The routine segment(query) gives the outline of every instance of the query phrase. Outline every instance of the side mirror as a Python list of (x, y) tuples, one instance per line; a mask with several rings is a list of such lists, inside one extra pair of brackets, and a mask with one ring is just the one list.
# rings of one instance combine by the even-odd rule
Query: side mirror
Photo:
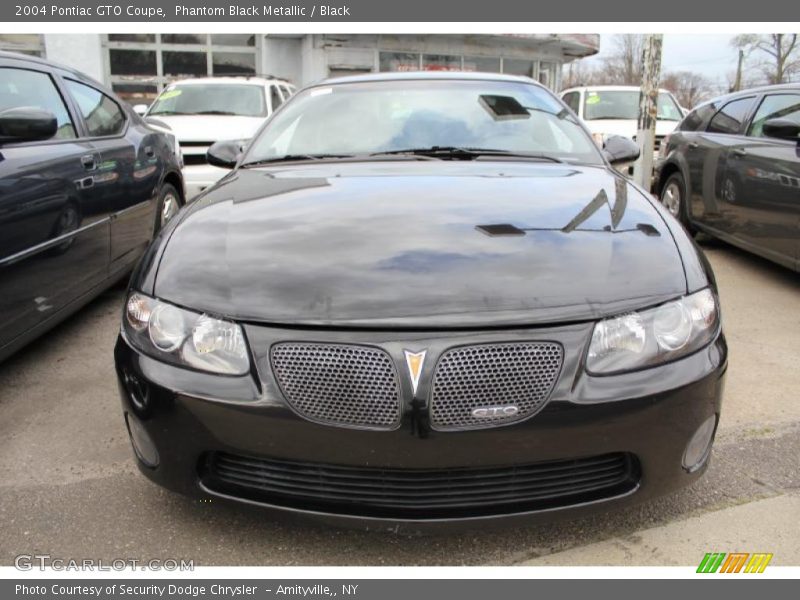
[(211, 165), (227, 169), (231, 169), (235, 167), (242, 152), (242, 145), (240, 140), (222, 140), (215, 143), (209, 147), (206, 153), (207, 162)]
[(795, 141), (800, 141), (800, 123), (791, 120), (779, 118), (771, 119), (764, 122), (762, 131), (765, 136), (781, 139)]
[(640, 155), (638, 144), (628, 137), (617, 135), (609, 135), (604, 139), (603, 150), (604, 154), (611, 164), (625, 163), (635, 161)]
[(0, 111), (0, 141), (13, 142), (45, 140), (53, 137), (58, 131), (57, 119), (54, 114), (46, 110), (34, 107), (17, 107)]
[(137, 104), (133, 106), (133, 108), (134, 112), (140, 116), (144, 116), (148, 109), (149, 108), (147, 104)]
[(162, 120), (155, 117), (145, 117), (144, 120), (146, 124), (161, 131), (172, 133), (172, 129), (169, 124)]

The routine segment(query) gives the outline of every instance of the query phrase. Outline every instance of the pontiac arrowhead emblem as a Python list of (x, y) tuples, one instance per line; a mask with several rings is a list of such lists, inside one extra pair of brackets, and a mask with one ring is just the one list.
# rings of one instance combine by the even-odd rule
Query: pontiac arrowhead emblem
[(425, 357), (427, 351), (415, 352), (404, 350), (406, 362), (409, 372), (411, 378), (413, 393), (416, 394)]

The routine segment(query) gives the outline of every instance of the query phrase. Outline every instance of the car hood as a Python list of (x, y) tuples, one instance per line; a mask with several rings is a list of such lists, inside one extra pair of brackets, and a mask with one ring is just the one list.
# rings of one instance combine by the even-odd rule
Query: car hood
[[(624, 119), (611, 119), (607, 120), (596, 120), (584, 121), (591, 132), (609, 135), (619, 135), (631, 138), (635, 138), (637, 134), (637, 121)], [(678, 125), (677, 121), (658, 120), (656, 123), (656, 135), (660, 137), (671, 133)]]
[(498, 326), (592, 319), (654, 304), (687, 293), (681, 258), (662, 216), (635, 186), (606, 168), (521, 162), (394, 161), (383, 163), (322, 163), (267, 169), (241, 169), (231, 174), (187, 210), (162, 251), (153, 291), (156, 296), (185, 307), (247, 321), (331, 326), (422, 327)]
[[(219, 140), (250, 139), (255, 133), (264, 121), (265, 117), (226, 116), (218, 115), (181, 115), (169, 116), (153, 115), (152, 118), (165, 123), (176, 137), (182, 146), (183, 154), (191, 154), (196, 147), (198, 153), (204, 154), (208, 146)], [(187, 142), (192, 144), (187, 147)]]

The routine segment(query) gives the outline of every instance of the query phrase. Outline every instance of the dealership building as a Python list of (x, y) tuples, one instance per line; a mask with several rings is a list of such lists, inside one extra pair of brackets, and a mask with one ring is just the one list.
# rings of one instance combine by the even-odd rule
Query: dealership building
[(288, 79), (298, 87), (329, 77), (382, 71), (455, 70), (507, 73), (531, 77), (556, 91), (560, 88), (562, 66), (570, 61), (598, 53), (600, 40), (598, 34), (462, 35), (438, 34), (424, 35), (278, 34), (163, 34), (0, 34), (0, 49), (33, 54), (72, 66), (109, 85), (122, 97), (132, 103), (149, 102), (169, 82), (188, 77), (267, 74)]

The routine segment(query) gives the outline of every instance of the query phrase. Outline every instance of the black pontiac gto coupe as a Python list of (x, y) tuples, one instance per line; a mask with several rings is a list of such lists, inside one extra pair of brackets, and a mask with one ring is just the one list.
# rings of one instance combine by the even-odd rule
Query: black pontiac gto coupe
[(612, 162), (632, 160), (639, 151), (626, 140), (610, 137), (602, 151), (572, 112), (548, 90), (528, 79), (490, 74), (405, 73), (351, 77), (316, 84), (298, 93), (265, 124), (246, 149), (220, 141), (209, 150), (209, 161), (233, 170), (162, 230), (133, 275), (115, 355), (124, 414), (140, 469), (154, 481), (183, 494), (230, 499), (340, 521), (360, 520), (376, 527), (571, 514), (650, 498), (694, 481), (705, 469), (719, 416), (727, 357), (714, 278), (707, 261), (679, 224), (657, 201), (613, 170)]

